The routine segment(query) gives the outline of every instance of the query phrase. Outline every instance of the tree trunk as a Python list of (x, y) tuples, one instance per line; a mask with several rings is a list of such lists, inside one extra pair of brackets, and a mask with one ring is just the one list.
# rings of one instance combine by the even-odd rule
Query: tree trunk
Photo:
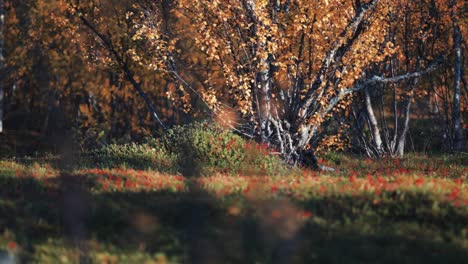
[(270, 95), (270, 91), (269, 70), (265, 70), (264, 72), (259, 73), (259, 77), (261, 85), (261, 124), (261, 131), (262, 131), (261, 135), (263, 143), (268, 143), (270, 137), (272, 133), (270, 123), (271, 114)]
[[(419, 78), (415, 78), (413, 81), (406, 97), (404, 108), (404, 120), (400, 135), (397, 143), (396, 156), (402, 158), (405, 152), (406, 138), (407, 133), (408, 135), (410, 117), (412, 100), (413, 100), (415, 86), (416, 86), (419, 80)], [(418, 72), (420, 67), (420, 63), (418, 60), (416, 63), (416, 68)], [(396, 134), (399, 131), (395, 131)]]
[(405, 101), (404, 114), (404, 121), (402, 130), (397, 145), (398, 143), (397, 148), (396, 155), (401, 158), (404, 156), (406, 137), (409, 127), (410, 116), (411, 102), (412, 96), (408, 95)]
[[(257, 65), (258, 69), (256, 76), (256, 80), (253, 86), (254, 95), (257, 97), (256, 108), (258, 115), (259, 130), (258, 133), (262, 143), (269, 144), (270, 142), (270, 137), (273, 133), (271, 127), (271, 79), (270, 58), (271, 54), (269, 54), (264, 58), (260, 58)], [(257, 37), (258, 26), (260, 25), (256, 11), (256, 1), (248, 0), (246, 3), (249, 14), (253, 24), (252, 31), (252, 37)], [(259, 52), (266, 48), (269, 40), (265, 40), (258, 43), (253, 55), (253, 56), (257, 57)]]
[(4, 83), (3, 83), (5, 76), (3, 76), (4, 68), (4, 58), (3, 54), (4, 44), (4, 36), (3, 32), (5, 21), (5, 2), (4, 0), (0, 0), (0, 133), (4, 132), (3, 131), (3, 127), (4, 107)]
[(383, 152), (381, 134), (379, 129), (379, 125), (373, 109), (370, 95), (369, 88), (365, 88), (364, 90), (365, 96), (365, 102), (367, 113), (370, 123), (370, 129), (372, 133), (375, 145), (376, 153), (377, 157), (381, 156)]
[[(455, 55), (454, 76), (454, 88), (452, 116), (453, 127), (454, 131), (454, 139), (453, 150), (458, 151), (463, 150), (464, 141), (463, 136), (463, 131), (461, 125), (460, 98), (460, 93), (462, 73), (462, 49), (461, 45), (462, 39), (458, 18), (456, 12), (452, 9), (451, 16), (453, 25), (453, 42)], [(453, 0), (450, 3), (451, 8), (454, 8), (455, 1)]]

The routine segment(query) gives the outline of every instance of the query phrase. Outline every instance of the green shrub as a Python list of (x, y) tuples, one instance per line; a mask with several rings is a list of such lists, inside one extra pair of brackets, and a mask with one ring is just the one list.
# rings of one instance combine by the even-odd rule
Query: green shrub
[(201, 174), (210, 174), (214, 172), (219, 172), (249, 174), (274, 174), (285, 173), (288, 167), (283, 163), (281, 159), (270, 154), (267, 149), (254, 142), (248, 141), (228, 130), (223, 129), (216, 125), (203, 122), (200, 123), (196, 122), (183, 126), (177, 126), (170, 130), (159, 140), (153, 141), (157, 143), (161, 142), (169, 152), (170, 151), (178, 157), (178, 163), (180, 168), (190, 174), (194, 175)]
[(161, 138), (149, 138), (142, 144), (133, 143), (121, 145), (111, 144), (91, 152), (91, 159), (96, 166), (107, 168), (120, 167), (124, 166), (136, 169), (150, 169), (170, 173), (181, 173), (188, 176), (208, 175), (217, 172), (223, 172), (233, 174), (256, 175), (286, 174), (290, 170), (279, 157), (270, 154), (267, 148), (252, 141), (248, 141), (228, 130), (223, 129), (215, 125), (204, 122), (199, 122), (183, 126), (177, 126), (168, 130)]
[(170, 173), (176, 173), (178, 169), (176, 164), (176, 160), (174, 155), (167, 151), (161, 145), (157, 145), (129, 143), (121, 145), (111, 144), (98, 149), (93, 150), (91, 153), (91, 161), (96, 165), (103, 168), (126, 167), (137, 169), (152, 169), (158, 171)]
[(219, 170), (234, 171), (238, 169), (245, 158), (245, 154), (243, 150), (244, 140), (239, 136), (215, 126), (207, 123), (193, 123), (185, 126), (177, 126), (167, 131), (160, 141), (167, 150), (177, 156), (179, 165), (182, 169), (191, 170), (202, 170), (193, 173), (210, 173), (214, 170)]

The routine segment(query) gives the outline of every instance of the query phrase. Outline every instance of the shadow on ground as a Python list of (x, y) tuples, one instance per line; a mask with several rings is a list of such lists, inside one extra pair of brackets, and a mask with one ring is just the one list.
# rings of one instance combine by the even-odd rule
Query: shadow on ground
[[(64, 173), (59, 177), (46, 181), (39, 181), (33, 178), (2, 177), (0, 185), (0, 232), (12, 232), (21, 248), (19, 256), (23, 262), (34, 262), (36, 245), (55, 239), (65, 242), (65, 247), (78, 248), (81, 255), (78, 259), (83, 263), (93, 263), (86, 255), (101, 244), (111, 245), (114, 249), (129, 252), (163, 253), (172, 259), (185, 263), (443, 263), (460, 263), (468, 258), (468, 251), (447, 240), (430, 240), (423, 236), (394, 234), (387, 226), (395, 222), (417, 223), (420, 219), (410, 214), (375, 222), (372, 232), (366, 232), (364, 228), (347, 228), (362, 224), (357, 220), (349, 226), (341, 223), (348, 221), (339, 214), (329, 214), (327, 208), (334, 208), (336, 213), (347, 197), (305, 201), (300, 203), (284, 200), (251, 201), (240, 197), (228, 197), (221, 200), (192, 185), (189, 192), (128, 192), (90, 193), (89, 188), (94, 185), (93, 179)], [(432, 228), (442, 230), (454, 225), (459, 227), (464, 224), (467, 216), (452, 214), (443, 219), (430, 219), (431, 215), (425, 215)], [(307, 219), (299, 217), (304, 208), (314, 212), (314, 217)], [(362, 223), (372, 223), (376, 216), (364, 216)], [(347, 214), (343, 206), (343, 214), (358, 218), (355, 214)]]

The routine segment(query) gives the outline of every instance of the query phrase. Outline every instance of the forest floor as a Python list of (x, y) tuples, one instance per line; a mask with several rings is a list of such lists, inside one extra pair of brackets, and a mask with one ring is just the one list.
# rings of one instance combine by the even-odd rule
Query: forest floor
[(167, 175), (152, 171), (123, 168), (108, 169), (85, 167), (61, 171), (51, 161), (31, 159), (0, 161), (0, 260), (15, 259), (19, 263), (462, 263), (468, 259), (468, 156), (431, 156), (416, 155), (400, 160), (374, 161), (356, 157), (336, 155), (328, 159), (331, 166), (339, 168), (337, 172), (319, 173), (305, 170), (288, 176), (233, 175), (217, 174), (208, 177), (186, 178), (176, 175)]

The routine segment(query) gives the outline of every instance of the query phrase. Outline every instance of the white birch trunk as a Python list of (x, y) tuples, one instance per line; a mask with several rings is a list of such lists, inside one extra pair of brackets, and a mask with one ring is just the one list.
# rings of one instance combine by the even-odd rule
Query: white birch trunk
[[(454, 77), (454, 90), (453, 101), (452, 118), (454, 133), (454, 139), (453, 150), (458, 151), (463, 150), (464, 141), (462, 128), (461, 123), (460, 100), (460, 93), (462, 73), (462, 63), (463, 59), (462, 54), (462, 46), (461, 48), (462, 38), (460, 28), (457, 15), (453, 9), (451, 15), (453, 26), (453, 46), (455, 54)], [(453, 0), (450, 3), (451, 7), (453, 8), (455, 1)]]
[(367, 89), (364, 89), (365, 95), (365, 103), (368, 116), (371, 125), (370, 127), (375, 143), (376, 151), (378, 152), (377, 155), (379, 156), (383, 153), (382, 147), (382, 143), (381, 134), (379, 129), (379, 125), (373, 109), (370, 95), (369, 90), (369, 88), (365, 88)]

